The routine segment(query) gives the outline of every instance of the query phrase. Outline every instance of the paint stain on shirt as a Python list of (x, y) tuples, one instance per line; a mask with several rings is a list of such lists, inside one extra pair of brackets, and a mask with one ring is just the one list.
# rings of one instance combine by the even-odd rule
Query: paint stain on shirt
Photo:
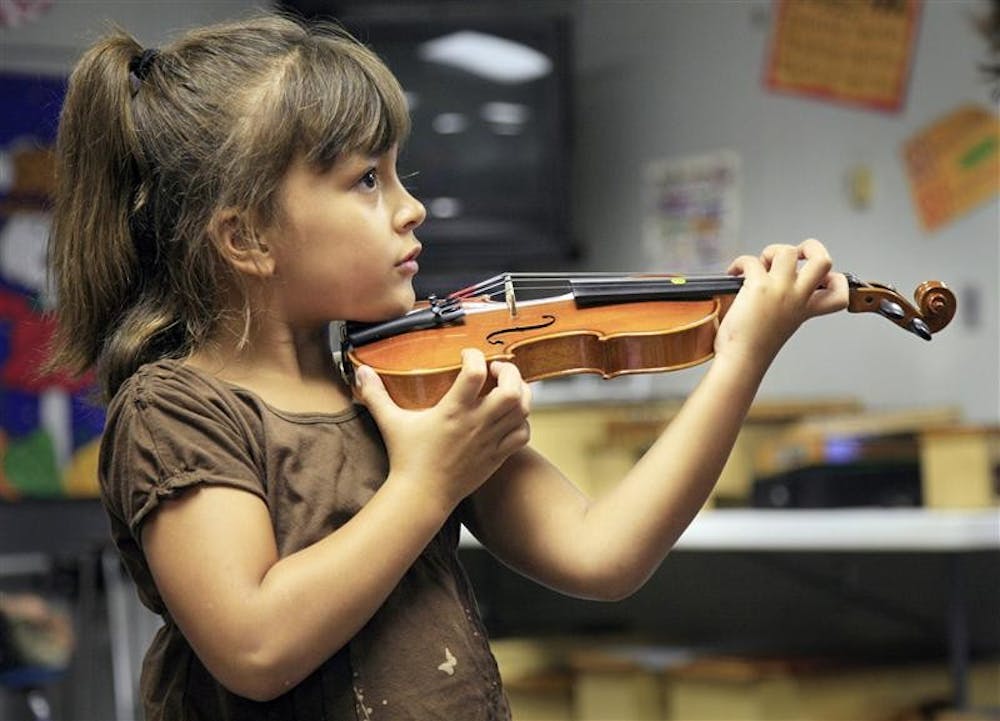
[(439, 665), (437, 668), (450, 676), (454, 674), (457, 663), (457, 660), (448, 647), (445, 647), (445, 662)]

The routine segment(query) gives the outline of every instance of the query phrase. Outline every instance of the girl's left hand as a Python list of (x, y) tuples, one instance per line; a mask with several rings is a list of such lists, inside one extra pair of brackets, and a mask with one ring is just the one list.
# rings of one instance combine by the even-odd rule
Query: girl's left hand
[(827, 250), (818, 240), (808, 239), (797, 245), (771, 245), (765, 248), (760, 257), (744, 256), (736, 259), (727, 271), (731, 274), (744, 276), (744, 283), (720, 325), (715, 342), (716, 358), (736, 356), (768, 365), (782, 346), (804, 321), (815, 316), (832, 313), (847, 308), (849, 288), (844, 274), (831, 272), (832, 261)]
[(391, 477), (414, 479), (420, 486), (424, 495), (440, 497), (449, 511), (467, 496), (477, 490), (509, 457), (527, 444), (530, 434), (527, 418), (530, 412), (531, 392), (514, 364), (500, 361), (487, 362), (482, 352), (474, 348), (462, 351), (462, 367), (450, 390), (435, 406), (426, 409), (412, 410), (400, 408), (389, 396), (380, 378), (370, 368), (358, 367), (357, 399), (368, 407), (382, 434), (389, 456)]

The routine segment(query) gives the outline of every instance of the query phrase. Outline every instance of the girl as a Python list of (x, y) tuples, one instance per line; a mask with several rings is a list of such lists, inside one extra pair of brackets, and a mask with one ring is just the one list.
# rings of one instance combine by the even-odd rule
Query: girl
[(377, 322), (411, 309), (424, 209), (401, 184), (394, 163), (409, 126), (404, 96), (394, 77), (372, 53), (336, 28), (268, 16), (193, 31), (163, 50), (145, 49), (117, 30), (88, 50), (71, 77), (58, 139), (58, 189), (51, 250), (61, 333), (54, 362), (80, 370), (96, 366), (108, 409), (99, 476), (114, 538), (143, 602), (165, 619), (145, 659), (140, 689), (148, 720), (227, 719), (506, 719), (510, 715), (471, 590), (455, 556), (461, 524), (511, 567), (567, 595), (618, 600), (638, 589), (657, 566), (707, 498), (768, 365), (803, 320), (846, 307), (847, 288), (819, 241), (766, 248), (759, 258), (741, 257), (729, 270), (746, 278), (717, 335), (715, 360), (673, 423), (613, 492), (594, 503), (527, 445), (530, 393), (515, 367), (466, 350), (458, 379), (437, 406), (420, 412), (398, 408), (371, 369), (358, 369), (356, 388), (347, 388), (330, 360), (328, 326), (334, 318)]

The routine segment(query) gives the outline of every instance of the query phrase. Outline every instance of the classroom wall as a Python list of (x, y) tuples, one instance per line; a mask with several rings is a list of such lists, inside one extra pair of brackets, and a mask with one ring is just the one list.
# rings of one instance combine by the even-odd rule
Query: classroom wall
[(134, 35), (140, 43), (150, 47), (161, 44), (176, 30), (242, 15), (258, 7), (271, 6), (271, 2), (247, 0), (214, 0), (170, 2), (156, 2), (129, 0), (56, 0), (35, 20), (26, 20), (14, 26), (0, 27), (0, 71), (61, 74), (67, 74), (84, 49), (114, 23)]
[[(1000, 329), (998, 205), (995, 199), (932, 234), (921, 229), (910, 198), (899, 148), (909, 136), (964, 102), (997, 106), (976, 67), (986, 56), (986, 43), (972, 28), (972, 16), (988, 7), (986, 0), (926, 0), (921, 18), (911, 79), (903, 109), (889, 114), (766, 91), (762, 81), (773, 10), (768, 0), (710, 1), (581, 0), (564, 4), (575, 20), (573, 223), (586, 268), (606, 270), (641, 269), (642, 169), (646, 161), (725, 149), (737, 152), (741, 162), (739, 241), (744, 252), (755, 252), (768, 243), (818, 237), (830, 247), (838, 267), (867, 278), (895, 284), (907, 297), (923, 279), (944, 279), (958, 294), (960, 311), (954, 323), (928, 344), (872, 316), (839, 315), (810, 321), (787, 345), (766, 379), (760, 396), (857, 395), (875, 409), (956, 404), (971, 421), (1000, 421)], [(156, 45), (176, 28), (242, 14), (263, 3), (230, 0), (191, 4), (120, 2), (56, 2), (41, 22), (0, 29), (0, 70), (63, 73), (110, 18), (134, 32), (143, 44)], [(873, 204), (863, 211), (852, 208), (845, 189), (848, 171), (862, 161), (870, 167), (874, 184)], [(703, 368), (642, 379), (640, 392), (686, 393)], [(606, 394), (621, 394), (638, 386), (608, 384)]]
[[(740, 243), (748, 253), (774, 242), (793, 243), (816, 236), (828, 245), (838, 266), (868, 279), (892, 283), (909, 298), (916, 285), (927, 279), (942, 279), (959, 294), (959, 312), (953, 323), (929, 344), (873, 316), (840, 315), (810, 321), (788, 344), (765, 380), (761, 396), (811, 395), (856, 395), (872, 407), (892, 409), (921, 405), (957, 404), (970, 419), (996, 423), (1000, 418), (1000, 336), (998, 330), (1000, 259), (1000, 218), (996, 199), (934, 233), (922, 231), (911, 200), (900, 152), (906, 138), (965, 102), (997, 107), (977, 67), (988, 56), (986, 42), (972, 29), (972, 17), (989, 9), (986, 0), (928, 0), (924, 3), (908, 92), (901, 111), (886, 113), (769, 92), (762, 86), (773, 8), (764, 0), (733, 2), (656, 1), (579, 2), (576, 27), (575, 230), (588, 252), (587, 265), (601, 270), (641, 266), (642, 169), (647, 160), (727, 149), (737, 152), (742, 163)], [(865, 210), (854, 210), (845, 191), (848, 171), (859, 162), (870, 166), (874, 183), (873, 203)], [(648, 383), (660, 393), (685, 392), (701, 370), (663, 375)]]

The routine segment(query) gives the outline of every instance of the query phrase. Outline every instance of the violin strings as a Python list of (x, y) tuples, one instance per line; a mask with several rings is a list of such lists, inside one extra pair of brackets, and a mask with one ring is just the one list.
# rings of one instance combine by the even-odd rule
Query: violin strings
[(644, 274), (626, 274), (611, 272), (546, 273), (507, 273), (494, 276), (475, 284), (449, 294), (449, 298), (468, 298), (477, 297), (498, 298), (505, 296), (508, 283), (512, 284), (515, 290), (570, 292), (573, 283), (602, 282), (620, 282), (623, 287), (657, 280), (682, 279), (685, 286), (693, 286), (701, 283), (731, 280), (738, 283), (739, 277), (727, 275), (694, 275), (690, 276), (648, 273)]
[(490, 296), (505, 292), (508, 282), (512, 283), (516, 289), (569, 291), (571, 280), (587, 278), (600, 278), (605, 279), (618, 278), (624, 280), (628, 277), (613, 273), (598, 273), (563, 274), (531, 273), (502, 274), (494, 276), (474, 285), (451, 294), (454, 297)]
[[(511, 279), (514, 284), (514, 291), (553, 291), (565, 293), (572, 291), (572, 284), (570, 278), (554, 277), (550, 280), (539, 278), (533, 278), (528, 282), (524, 279)], [(476, 297), (498, 298), (506, 295), (507, 281), (504, 277), (492, 282), (484, 282), (463, 290), (449, 297), (465, 298)], [(622, 288), (632, 285), (649, 282), (650, 278), (619, 278)], [(693, 290), (698, 284), (697, 280), (686, 278), (684, 286)], [(590, 279), (578, 278), (574, 281), (585, 285), (589, 279), (598, 282), (607, 282), (607, 280), (594, 278)]]

